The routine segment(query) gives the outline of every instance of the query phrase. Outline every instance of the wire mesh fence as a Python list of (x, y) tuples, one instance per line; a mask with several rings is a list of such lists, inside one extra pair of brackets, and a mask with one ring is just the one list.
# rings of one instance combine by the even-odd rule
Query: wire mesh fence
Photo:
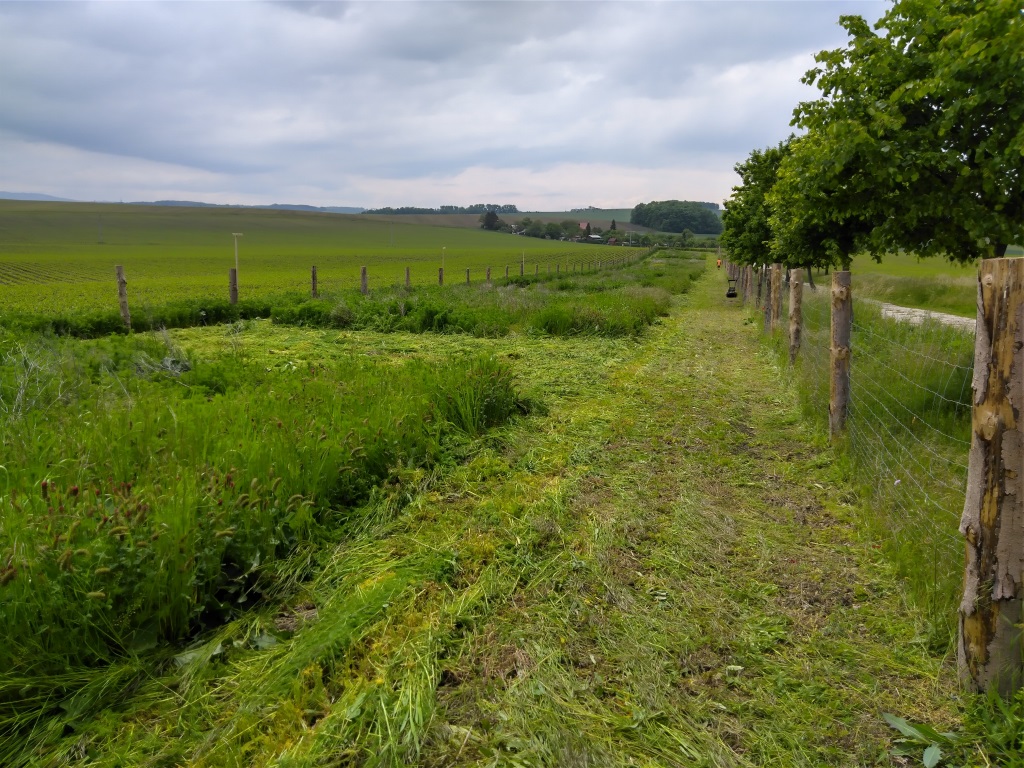
[[(974, 335), (962, 326), (948, 326), (935, 319), (911, 315), (898, 319), (883, 316), (882, 306), (856, 298), (856, 280), (854, 276), (855, 309), (852, 335), (851, 392), (845, 441), (855, 483), (871, 513), (872, 532), (907, 582), (908, 590), (924, 610), (929, 622), (929, 642), (945, 648), (953, 638), (963, 576), (963, 540), (958, 531), (965, 494), (971, 423), (971, 385), (974, 361)], [(795, 372), (804, 405), (812, 417), (827, 422), (829, 402), (830, 303), (827, 276), (815, 292), (805, 287), (803, 305), (803, 342)], [(785, 344), (777, 345), (783, 355)]]

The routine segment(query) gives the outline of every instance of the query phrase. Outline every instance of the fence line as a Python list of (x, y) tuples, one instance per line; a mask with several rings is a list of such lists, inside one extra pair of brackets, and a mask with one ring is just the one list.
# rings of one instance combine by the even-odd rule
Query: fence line
[[(850, 327), (850, 383), (846, 422), (839, 446), (851, 459), (854, 480), (869, 511), (870, 532), (889, 555), (929, 620), (929, 640), (939, 649), (956, 644), (961, 677), (971, 690), (995, 690), (1008, 697), (1024, 683), (1020, 621), (1024, 599), (1024, 479), (1024, 438), (1016, 421), (1024, 400), (1024, 327), (1017, 327), (1017, 307), (1024, 306), (1024, 261), (1003, 259), (984, 262), (981, 267), (978, 318), (947, 325), (935, 313), (898, 311), (877, 301), (859, 300)], [(837, 343), (831, 339), (838, 299), (835, 288), (804, 293), (801, 350), (792, 367), (808, 414), (823, 422), (830, 412), (829, 369), (835, 365)], [(764, 269), (732, 268), (730, 277), (757, 279)], [(771, 338), (783, 361), (788, 346), (777, 331)], [(968, 552), (965, 576), (964, 539)]]

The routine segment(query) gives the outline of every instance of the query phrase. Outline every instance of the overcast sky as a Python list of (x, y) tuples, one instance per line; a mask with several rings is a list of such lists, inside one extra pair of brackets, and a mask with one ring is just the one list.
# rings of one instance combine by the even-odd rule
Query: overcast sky
[(0, 3), (0, 190), (91, 200), (187, 199), (221, 203), (296, 203), (361, 206), (514, 203), (522, 210), (559, 210), (581, 206), (626, 207), (656, 199), (725, 200), (737, 179), (732, 168), (754, 148), (776, 143), (789, 134), (792, 108), (815, 92), (799, 83), (817, 51), (845, 44), (838, 16), (856, 12), (874, 21), (888, 7), (882, 2), (823, 0), (722, 0), (659, 2), (170, 2), (6, 2)]

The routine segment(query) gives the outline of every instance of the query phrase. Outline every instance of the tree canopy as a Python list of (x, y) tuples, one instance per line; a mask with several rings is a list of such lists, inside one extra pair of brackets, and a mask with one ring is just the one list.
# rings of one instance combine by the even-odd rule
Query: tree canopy
[(733, 188), (733, 195), (726, 203), (722, 218), (723, 230), (721, 240), (722, 245), (728, 248), (734, 261), (746, 264), (767, 263), (773, 260), (771, 256), (772, 231), (769, 223), (770, 209), (766, 199), (775, 184), (779, 166), (784, 155), (788, 153), (788, 143), (784, 142), (775, 147), (752, 151), (748, 159), (734, 167), (741, 180), (741, 184)]
[(718, 204), (689, 201), (670, 200), (666, 201), (653, 201), (647, 204), (640, 203), (631, 210), (630, 223), (648, 227), (659, 231), (679, 233), (686, 229), (703, 234), (720, 234), (722, 230), (722, 223), (716, 212)]
[(1019, 0), (897, 0), (873, 29), (858, 15), (839, 19), (851, 38), (845, 48), (818, 53), (816, 66), (803, 79), (821, 90), (821, 98), (798, 105), (793, 124), (808, 131), (779, 175), (787, 187), (775, 199), (799, 202), (790, 233), (830, 225), (835, 248), (866, 247), (877, 257), (886, 250), (901, 248), (926, 256), (941, 254), (959, 262), (1004, 254), (1007, 243), (1021, 241), (1024, 231), (1024, 23)]

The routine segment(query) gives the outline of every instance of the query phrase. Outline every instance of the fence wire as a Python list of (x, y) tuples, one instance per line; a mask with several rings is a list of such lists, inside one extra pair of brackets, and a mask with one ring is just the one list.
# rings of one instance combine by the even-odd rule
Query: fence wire
[[(958, 532), (965, 492), (970, 434), (974, 334), (932, 319), (909, 322), (882, 317), (881, 306), (858, 298), (854, 281), (854, 319), (851, 344), (851, 396), (847, 424), (847, 444), (855, 482), (873, 514), (873, 530), (931, 621), (929, 640), (941, 648), (951, 641), (963, 575), (963, 541)], [(827, 421), (829, 396), (830, 305), (828, 285), (812, 291), (805, 288), (803, 306), (803, 344), (796, 372), (804, 403), (813, 417)]]

